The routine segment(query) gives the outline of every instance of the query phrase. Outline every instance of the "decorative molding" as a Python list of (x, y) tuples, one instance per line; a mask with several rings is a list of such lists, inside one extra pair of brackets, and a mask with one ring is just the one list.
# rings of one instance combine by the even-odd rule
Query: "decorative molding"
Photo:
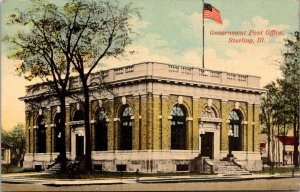
[(186, 117), (186, 121), (193, 121), (193, 117)]
[(80, 125), (84, 124), (84, 120), (79, 120), (81, 121), (71, 121), (67, 124), (71, 126), (74, 125)]
[(240, 107), (240, 103), (239, 102), (235, 102), (235, 109), (237, 109), (237, 111)]
[(60, 106), (57, 106), (56, 108), (58, 114), (59, 112), (60, 114), (61, 110)]
[(127, 104), (126, 103), (126, 97), (124, 95), (121, 99), (123, 105)]
[(162, 119), (162, 115), (160, 115), (159, 114), (158, 119)]
[(168, 116), (168, 119), (171, 120), (172, 120), (172, 116)]
[(120, 118), (114, 118), (113, 120), (115, 121), (113, 122), (120, 121)]
[(212, 99), (208, 99), (207, 105), (209, 106), (207, 107), (211, 107), (212, 105)]
[(203, 122), (208, 122), (221, 123), (222, 121), (222, 119), (220, 118), (211, 118), (203, 117), (199, 117), (200, 121)]
[(135, 118), (133, 114), (130, 118), (132, 120), (136, 119)]
[(98, 104), (101, 109), (102, 106), (102, 100), (98, 100)]
[(178, 96), (178, 102), (179, 104), (183, 104), (183, 97), (182, 96)]

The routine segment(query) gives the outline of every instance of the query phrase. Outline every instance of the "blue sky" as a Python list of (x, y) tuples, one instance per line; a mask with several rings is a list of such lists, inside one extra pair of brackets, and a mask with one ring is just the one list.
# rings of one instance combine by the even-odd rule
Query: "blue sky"
[[(261, 76), (261, 86), (281, 76), (277, 65), (281, 58), (281, 52), (283, 48), (283, 39), (299, 28), (298, 12), (299, 1), (294, 0), (206, 0), (205, 3), (210, 3), (215, 7), (220, 10), (224, 25), (220, 25), (211, 20), (205, 19), (205, 67), (211, 69)], [(133, 27), (140, 35), (134, 37), (134, 41), (132, 45), (128, 47), (128, 51), (133, 50), (137, 53), (130, 57), (121, 60), (113, 59), (108, 59), (102, 62), (108, 67), (116, 67), (144, 61), (155, 61), (197, 67), (201, 67), (202, 43), (202, 0), (120, 0), (121, 3), (133, 2), (134, 6), (141, 8), (141, 20), (136, 18), (132, 22)], [(20, 77), (14, 76), (14, 65), (21, 61), (9, 60), (6, 56), (5, 45), (2, 45), (1, 65), (2, 99), (2, 123), (5, 128), (10, 128), (18, 122), (24, 122), (24, 115), (16, 116), (16, 112), (24, 114), (24, 104), (17, 99), (25, 94), (25, 85), (30, 84)], [(221, 31), (245, 31), (252, 30), (282, 30), (285, 34), (281, 36), (270, 37), (263, 35), (265, 39), (265, 43), (245, 44), (247, 43), (230, 44), (227, 39), (232, 36), (215, 36), (209, 35), (210, 30)], [(5, 24), (5, 18), (16, 8), (23, 9), (31, 5), (29, 0), (3, 0), (1, 4), (1, 30), (2, 34), (12, 33), (19, 29), (10, 27)], [(52, 2), (62, 5), (65, 1), (63, 0), (56, 0)]]

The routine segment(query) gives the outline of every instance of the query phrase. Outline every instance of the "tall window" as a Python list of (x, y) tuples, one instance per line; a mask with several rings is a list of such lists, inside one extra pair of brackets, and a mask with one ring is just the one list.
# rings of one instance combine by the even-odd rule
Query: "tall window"
[(242, 150), (242, 136), (241, 123), (242, 119), (239, 111), (237, 110), (232, 110), (229, 115), (230, 125), (231, 130), (232, 128), (233, 135), (232, 140), (231, 147), (233, 151), (238, 151)]
[(126, 105), (122, 108), (120, 116), (121, 125), (120, 128), (120, 150), (132, 150), (132, 128), (133, 122), (132, 124), (131, 116), (133, 115), (132, 108), (127, 105)]
[(37, 149), (37, 153), (46, 153), (46, 136), (45, 121), (45, 117), (42, 115), (40, 115), (37, 120), (37, 125), (38, 125), (36, 138), (37, 142), (35, 143), (37, 143), (36, 147)]
[(107, 149), (107, 129), (106, 114), (104, 108), (98, 109), (95, 115), (95, 123), (94, 132), (95, 150), (98, 151), (106, 151)]
[(54, 122), (55, 126), (54, 133), (54, 152), (58, 152), (61, 150), (59, 150), (61, 146), (61, 134), (62, 128), (61, 119), (61, 115), (62, 114), (58, 113), (55, 115)]
[(186, 149), (186, 116), (185, 111), (182, 105), (176, 104), (172, 109), (171, 114), (172, 118), (171, 123), (171, 149), (175, 149), (180, 150)]
[(75, 111), (73, 118), (73, 121), (78, 121), (83, 120), (83, 114), (82, 110), (79, 110)]

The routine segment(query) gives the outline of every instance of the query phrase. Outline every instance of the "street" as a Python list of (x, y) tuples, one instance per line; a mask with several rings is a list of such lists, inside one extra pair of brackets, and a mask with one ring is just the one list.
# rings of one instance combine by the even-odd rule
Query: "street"
[(51, 186), (47, 186), (36, 184), (12, 184), (2, 183), (2, 191), (183, 191), (190, 190), (188, 191), (196, 190), (200, 191), (213, 190), (225, 190), (229, 191), (238, 190), (300, 190), (299, 184), (300, 182), (300, 178), (287, 178), (283, 179), (262, 179), (242, 181), (220, 182), (200, 182), (184, 183), (180, 183), (142, 184), (128, 184), (106, 185), (96, 185), (74, 186), (57, 187)]

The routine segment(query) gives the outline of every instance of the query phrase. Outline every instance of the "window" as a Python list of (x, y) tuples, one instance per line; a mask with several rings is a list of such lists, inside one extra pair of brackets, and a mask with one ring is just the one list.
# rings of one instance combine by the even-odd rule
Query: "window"
[(76, 112), (75, 112), (73, 117), (73, 121), (78, 121), (83, 120), (83, 114), (82, 110), (76, 110)]
[(242, 116), (240, 111), (236, 110), (232, 110), (229, 115), (230, 125), (230, 129), (232, 129), (233, 135), (231, 139), (231, 143), (230, 146), (233, 151), (238, 151), (242, 150), (242, 132), (241, 127)]
[(37, 138), (36, 136), (37, 143), (36, 147), (37, 149), (37, 153), (46, 153), (46, 134), (45, 121), (45, 117), (42, 115), (41, 114), (38, 118), (37, 123), (38, 127), (37, 128)]
[(180, 164), (176, 165), (176, 170), (177, 172), (184, 171), (189, 171), (189, 167), (188, 164)]
[(120, 122), (120, 150), (132, 150), (132, 127), (133, 125), (131, 117), (133, 115), (132, 108), (127, 105), (124, 105), (122, 109), (120, 115), (121, 113)]
[(118, 164), (116, 165), (117, 171), (123, 172), (126, 171), (126, 165), (122, 164)]
[(186, 117), (184, 109), (182, 105), (176, 104), (172, 109), (171, 114), (172, 118), (171, 123), (171, 149), (175, 149), (180, 150), (186, 149)]
[(94, 134), (95, 150), (98, 151), (107, 151), (107, 129), (106, 114), (104, 108), (100, 108), (100, 109), (96, 111), (95, 118)]
[(102, 172), (103, 171), (103, 167), (102, 164), (97, 164), (99, 165), (94, 165), (94, 171), (97, 172)]

